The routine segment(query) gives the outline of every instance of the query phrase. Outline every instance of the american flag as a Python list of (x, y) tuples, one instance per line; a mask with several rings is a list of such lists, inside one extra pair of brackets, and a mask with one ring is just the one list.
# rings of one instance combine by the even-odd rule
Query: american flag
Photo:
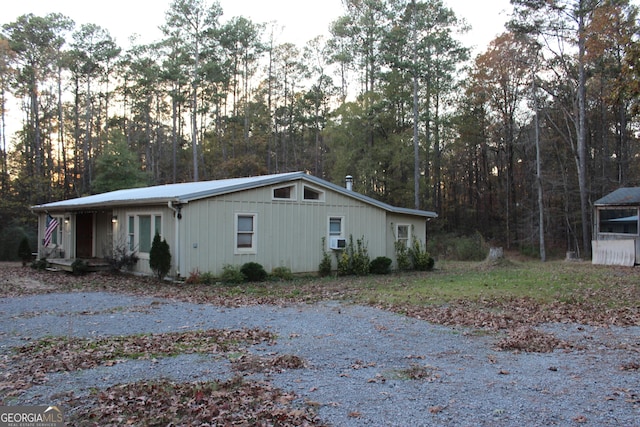
[(49, 215), (47, 215), (47, 221), (44, 238), (44, 243), (43, 241), (44, 246), (48, 246), (51, 242), (53, 234), (58, 225), (58, 221), (54, 218)]

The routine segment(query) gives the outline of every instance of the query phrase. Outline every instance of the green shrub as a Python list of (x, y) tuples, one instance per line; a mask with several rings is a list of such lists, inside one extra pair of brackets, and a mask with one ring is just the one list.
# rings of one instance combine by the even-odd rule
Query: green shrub
[(31, 263), (31, 267), (37, 270), (45, 270), (49, 265), (48, 261), (44, 258), (39, 258), (41, 259), (35, 260)]
[(18, 256), (22, 263), (23, 267), (27, 265), (32, 259), (32, 251), (27, 237), (25, 235), (20, 241), (18, 248)]
[(445, 259), (463, 261), (481, 261), (486, 258), (488, 251), (488, 247), (480, 233), (476, 232), (475, 234), (468, 236), (459, 236), (451, 234), (439, 234), (432, 237), (429, 242), (429, 249), (430, 253), (438, 254), (438, 258)]
[(323, 256), (319, 265), (319, 276), (324, 277), (329, 276), (332, 271), (332, 262), (330, 253), (326, 251), (325, 246), (326, 248), (326, 241), (325, 237), (322, 237), (322, 252)]
[(72, 272), (75, 275), (83, 275), (87, 273), (89, 269), (89, 265), (88, 265), (87, 261), (86, 261), (82, 259), (77, 259), (71, 264)]
[(433, 269), (434, 264), (434, 260), (426, 250), (418, 239), (414, 238), (413, 243), (409, 251), (410, 256), (414, 269), (420, 271), (429, 271)]
[(396, 253), (397, 269), (400, 271), (406, 271), (412, 269), (412, 264), (408, 249), (406, 244), (402, 241), (397, 241), (394, 243), (395, 253)]
[(258, 282), (263, 281), (268, 277), (267, 273), (261, 264), (254, 262), (249, 262), (242, 265), (240, 270), (245, 277), (247, 281), (254, 282)]
[(389, 274), (391, 271), (391, 267), (392, 261), (389, 257), (381, 256), (372, 260), (370, 264), (370, 273), (375, 274)]
[(210, 272), (205, 272), (199, 275), (199, 283), (204, 284), (210, 285), (216, 283), (216, 278), (214, 274)]
[(369, 269), (370, 259), (368, 253), (367, 246), (364, 241), (364, 237), (361, 239), (357, 239), (355, 245), (352, 236), (350, 236), (349, 241), (344, 250), (336, 254), (338, 266), (338, 276), (351, 275), (355, 275), (364, 276), (369, 274)]
[(228, 265), (223, 266), (221, 279), (223, 283), (232, 284), (238, 284), (243, 283), (246, 279), (245, 275), (243, 274), (238, 266), (231, 265), (227, 264)]
[(280, 280), (288, 281), (293, 279), (293, 275), (290, 268), (284, 266), (280, 266), (273, 269), (271, 275), (273, 277)]
[(168, 273), (171, 267), (171, 255), (169, 246), (165, 239), (161, 240), (160, 236), (156, 231), (149, 254), (149, 265), (151, 269), (155, 274), (158, 280), (162, 280)]

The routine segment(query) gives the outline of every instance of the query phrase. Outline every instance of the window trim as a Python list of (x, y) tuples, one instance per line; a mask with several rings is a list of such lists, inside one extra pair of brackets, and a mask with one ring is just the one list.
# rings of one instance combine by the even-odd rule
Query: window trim
[[(273, 201), (296, 201), (297, 199), (297, 185), (295, 184), (288, 184), (286, 185), (279, 186), (271, 188), (271, 196)], [(276, 190), (283, 189), (285, 188), (291, 188), (290, 197), (286, 198), (280, 197), (276, 197), (275, 194)]]
[[(302, 197), (303, 201), (308, 202), (317, 203), (321, 203), (325, 202), (325, 193), (324, 191), (312, 186), (304, 184), (303, 187), (302, 193)], [(307, 189), (318, 194), (318, 198), (317, 199), (313, 199), (305, 197), (305, 192)]]
[[(158, 223), (160, 228), (159, 233), (161, 238), (164, 238), (163, 231), (163, 216), (162, 212), (156, 211), (150, 211), (148, 212), (126, 213), (127, 223), (128, 249), (129, 253), (137, 253), (138, 256), (143, 259), (148, 259), (155, 234), (156, 229), (155, 227)], [(143, 252), (140, 247), (140, 217), (146, 217), (146, 216), (150, 217), (150, 245), (149, 252)], [(130, 228), (131, 222), (131, 218), (133, 218), (133, 232)]]
[[(238, 255), (245, 254), (256, 254), (257, 252), (258, 235), (257, 224), (257, 220), (258, 214), (254, 212), (236, 212), (234, 215), (234, 254)], [(251, 247), (238, 247), (238, 235), (242, 233), (243, 234), (249, 234), (249, 232), (238, 230), (239, 220), (242, 217), (252, 217), (252, 226), (253, 230), (251, 232)]]
[[(407, 223), (400, 223), (395, 225), (395, 240), (396, 242), (405, 241), (406, 243), (406, 247), (408, 248), (411, 246), (412, 242), (412, 232), (411, 234), (412, 225)], [(400, 236), (400, 230), (399, 232), (400, 227), (406, 227), (407, 229), (407, 237), (401, 239)]]

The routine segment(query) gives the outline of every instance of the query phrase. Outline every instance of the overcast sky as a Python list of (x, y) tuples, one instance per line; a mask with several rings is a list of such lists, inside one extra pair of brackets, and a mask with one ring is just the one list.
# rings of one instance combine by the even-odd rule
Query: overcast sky
[[(0, 24), (11, 22), (21, 15), (31, 13), (41, 16), (54, 12), (59, 12), (73, 19), (78, 24), (96, 24), (108, 30), (121, 46), (126, 47), (129, 39), (134, 33), (139, 35), (138, 43), (148, 43), (158, 40), (161, 35), (157, 27), (164, 23), (165, 13), (169, 6), (171, 0), (111, 0), (103, 2), (93, 2), (74, 0), (5, 0), (1, 10)], [(222, 23), (235, 16), (244, 16), (255, 22), (268, 22), (275, 21), (284, 28), (278, 42), (292, 42), (301, 46), (317, 35), (328, 35), (329, 24), (345, 12), (341, 0), (218, 0), (224, 12)], [(462, 41), (468, 46), (477, 46), (481, 50), (498, 34), (502, 32), (510, 10), (509, 0), (444, 0), (444, 4), (453, 9), (457, 16), (465, 19), (474, 28)]]

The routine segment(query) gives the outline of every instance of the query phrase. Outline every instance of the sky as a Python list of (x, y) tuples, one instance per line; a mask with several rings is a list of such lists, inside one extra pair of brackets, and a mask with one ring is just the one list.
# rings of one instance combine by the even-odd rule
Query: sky
[[(111, 0), (104, 2), (91, 2), (76, 0), (6, 0), (1, 8), (0, 24), (12, 22), (20, 15), (31, 13), (40, 16), (55, 12), (61, 13), (73, 19), (78, 27), (81, 24), (95, 24), (107, 29), (121, 47), (128, 47), (130, 36), (138, 34), (137, 43), (149, 43), (162, 38), (158, 27), (164, 23), (165, 12), (169, 7), (171, 0)], [(282, 43), (289, 42), (296, 43), (301, 47), (309, 40), (319, 35), (328, 36), (329, 24), (345, 12), (341, 0), (218, 0), (224, 13), (220, 22), (225, 22), (235, 16), (243, 16), (255, 22), (268, 22), (275, 21), (279, 27), (283, 27), (283, 31), (278, 41)], [(453, 9), (458, 17), (466, 19), (473, 29), (462, 40), (468, 47), (475, 47), (474, 54), (480, 53), (495, 36), (503, 32), (510, 8), (509, 0), (443, 0), (445, 5)]]

